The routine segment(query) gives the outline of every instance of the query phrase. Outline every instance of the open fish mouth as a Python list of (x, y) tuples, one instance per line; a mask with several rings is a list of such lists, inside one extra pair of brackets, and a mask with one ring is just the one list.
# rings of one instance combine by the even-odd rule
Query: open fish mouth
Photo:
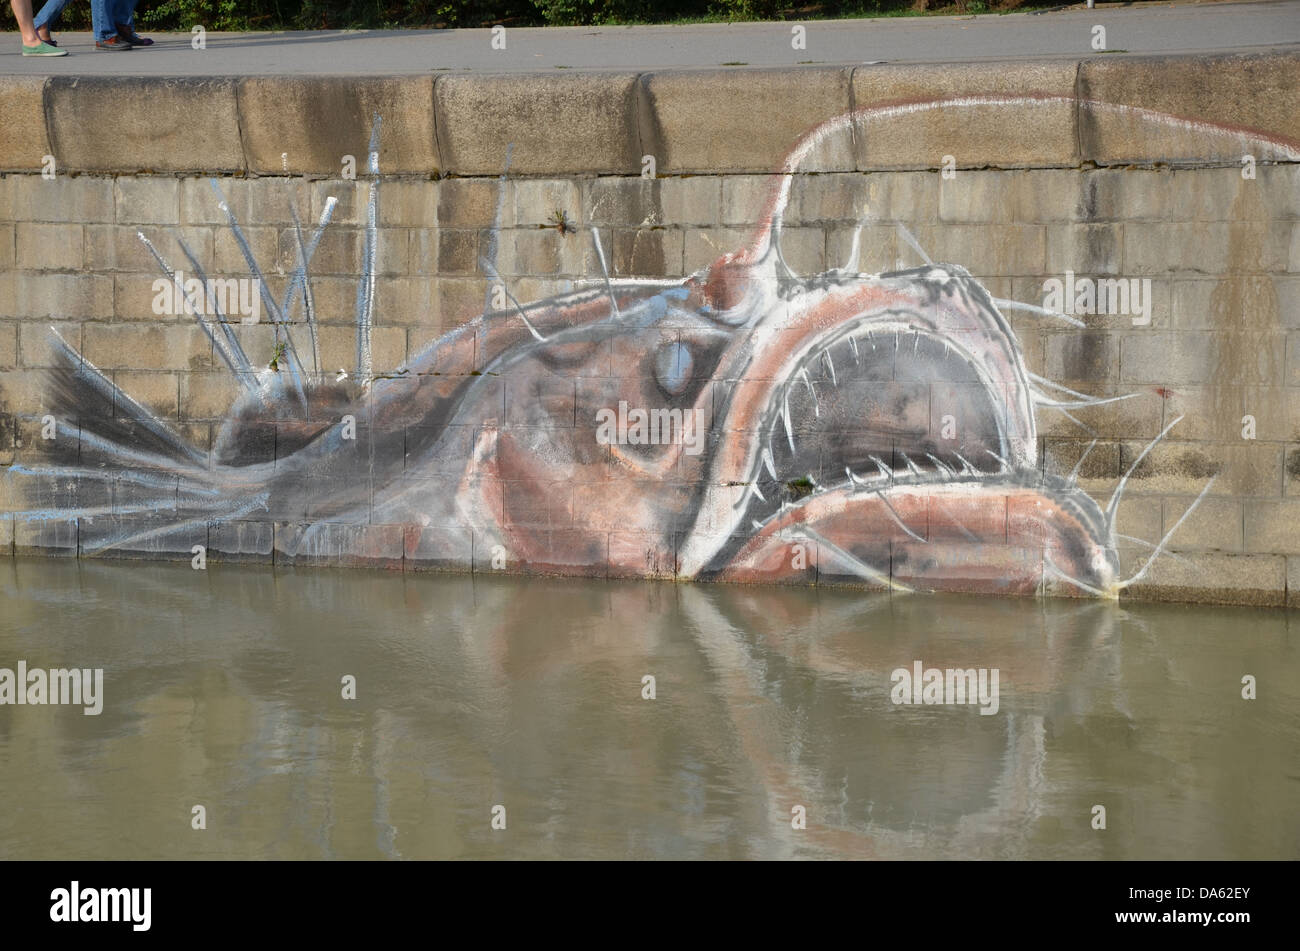
[[(804, 511), (820, 513), (813, 521), (873, 506), (888, 518), (889, 530), (873, 534), (887, 543), (895, 531), (924, 544), (929, 533), (927, 495), (978, 496), (997, 480), (1038, 478), (1031, 385), (1012, 332), (985, 289), (960, 267), (930, 266), (872, 277), (842, 275), (798, 290), (795, 306), (785, 309), (775, 329), (755, 328), (756, 356), (746, 371), (751, 381), (740, 382), (726, 407), (719, 438), (734, 444), (719, 450), (713, 478), (738, 490), (729, 514), (714, 506), (707, 525), (726, 537), (710, 552), (707, 531), (687, 542), (684, 563), (706, 575), (723, 576), (739, 554), (751, 549), (751, 535), (768, 536), (773, 525), (813, 532)], [(855, 573), (877, 579), (892, 576), (888, 548), (871, 559), (883, 563)]]
[[(880, 498), (909, 486), (918, 488), (958, 482), (977, 484), (980, 478), (1003, 472), (1008, 454), (1005, 419), (997, 384), (981, 381), (970, 356), (947, 339), (915, 327), (914, 314), (892, 312), (855, 321), (817, 343), (799, 363), (792, 376), (776, 388), (760, 422), (758, 458), (745, 479), (740, 528), (750, 524), (757, 530), (829, 493), (872, 494)], [(934, 427), (932, 385), (942, 380), (956, 381), (949, 388), (963, 393), (961, 430), (971, 435), (959, 442), (955, 439), (956, 416), (949, 420), (955, 437), (946, 441)], [(899, 527), (910, 531), (900, 517)]]
[[(1014, 452), (1009, 446), (1000, 384), (981, 379), (973, 357), (953, 341), (918, 327), (914, 315), (896, 311), (856, 320), (817, 344), (773, 395), (760, 424), (762, 439), (758, 465), (749, 477), (753, 502), (772, 496), (766, 506), (758, 506), (756, 514), (790, 494), (837, 484), (865, 486), (931, 476), (999, 472)], [(940, 384), (965, 396), (950, 423), (955, 436), (946, 441), (934, 427), (932, 386)], [(958, 443), (956, 429), (972, 434)]]

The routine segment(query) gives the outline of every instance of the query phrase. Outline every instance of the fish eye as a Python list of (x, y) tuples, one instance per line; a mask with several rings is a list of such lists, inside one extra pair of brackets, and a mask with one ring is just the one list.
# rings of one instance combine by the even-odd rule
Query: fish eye
[(694, 360), (689, 347), (677, 340), (661, 345), (655, 355), (655, 377), (660, 387), (667, 393), (674, 396), (679, 395), (684, 391), (691, 378)]

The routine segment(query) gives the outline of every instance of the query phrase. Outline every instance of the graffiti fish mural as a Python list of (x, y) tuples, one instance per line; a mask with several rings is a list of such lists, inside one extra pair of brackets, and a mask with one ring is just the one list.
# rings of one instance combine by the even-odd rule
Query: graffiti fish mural
[[(1082, 326), (1074, 317), (995, 297), (962, 266), (932, 261), (905, 230), (920, 266), (877, 274), (857, 272), (857, 238), (848, 265), (809, 277), (796, 274), (782, 258), (783, 215), (800, 166), (830, 135), (917, 111), (1055, 100), (969, 97), (862, 110), (816, 127), (789, 154), (750, 242), (685, 280), (611, 279), (597, 230), (591, 232), (602, 273), (590, 286), (542, 301), (519, 303), (488, 257), (480, 263), (499, 294), (499, 304), (427, 346), (404, 366), (376, 374), (370, 344), (375, 308), (379, 175), (377, 118), (370, 145), (363, 271), (356, 293), (356, 367), (350, 379), (321, 366), (310, 262), (336, 206), (331, 198), (310, 235), (295, 221), (299, 263), (277, 302), (216, 180), (212, 185), (276, 330), (277, 352), (271, 367), (255, 367), (226, 316), (188, 294), (169, 262), (141, 235), (241, 389), (208, 451), (132, 399), (55, 333), (53, 343), (67, 370), (52, 377), (50, 400), (78, 453), (64, 463), (12, 467), (22, 521), (74, 522), (84, 555), (130, 551), (166, 537), (179, 553), (206, 542), (211, 526), (276, 523), (274, 549), (289, 558), (342, 552), (355, 561), (393, 562), (392, 550), (377, 551), (375, 527), (394, 528), (405, 564), (462, 568), (489, 563), (544, 572), (674, 576), (688, 579), (838, 581), (898, 591), (963, 590), (1114, 597), (1144, 576), (1195, 503), (1126, 578), (1117, 549), (1116, 511), (1139, 456), (1105, 503), (1092, 498), (1069, 476), (1046, 473), (1040, 464), (1036, 412), (1109, 403), (1032, 374), (1004, 311), (1013, 309)], [(1259, 135), (1094, 102), (1089, 107), (1168, 130), (1244, 140), (1293, 155), (1296, 151)], [(83, 487), (76, 504), (60, 501), (58, 486), (71, 479)], [(201, 262), (181, 241), (191, 274), (206, 282)], [(106, 402), (118, 415), (88, 412)]]

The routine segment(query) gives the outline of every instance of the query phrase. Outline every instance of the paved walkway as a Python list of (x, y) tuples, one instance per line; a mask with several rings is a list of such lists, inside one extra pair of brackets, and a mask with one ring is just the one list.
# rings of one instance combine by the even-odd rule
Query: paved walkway
[(808, 22), (805, 50), (792, 49), (790, 23), (760, 23), (630, 27), (509, 28), (505, 50), (492, 50), (489, 30), (433, 30), (208, 34), (206, 51), (193, 51), (188, 34), (153, 34), (158, 45), (124, 54), (96, 52), (87, 33), (55, 34), (73, 56), (57, 59), (22, 58), (17, 33), (0, 35), (0, 75), (254, 75), (263, 74), (406, 75), (443, 71), (496, 72), (572, 69), (637, 71), (729, 65), (788, 66), (803, 64), (850, 65), (877, 62), (951, 62), (1092, 56), (1092, 25), (1105, 25), (1109, 55), (1162, 54), (1300, 48), (1300, 1), (1272, 0), (1268, 2), (1124, 5), (1101, 3), (1097, 8), (972, 17), (898, 18)]

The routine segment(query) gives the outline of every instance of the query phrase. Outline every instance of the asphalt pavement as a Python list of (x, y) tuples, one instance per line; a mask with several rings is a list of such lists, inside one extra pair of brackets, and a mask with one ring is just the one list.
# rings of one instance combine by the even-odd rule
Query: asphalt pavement
[[(802, 48), (795, 42), (794, 23), (753, 23), (623, 27), (505, 28), (503, 50), (488, 29), (205, 34), (206, 49), (194, 49), (191, 34), (152, 34), (155, 46), (117, 53), (96, 51), (88, 33), (55, 33), (72, 55), (55, 59), (22, 57), (17, 33), (0, 35), (0, 75), (242, 76), (247, 75), (405, 75), (447, 72), (491, 73), (561, 69), (635, 71), (733, 66), (770, 67), (1043, 59), (1268, 50), (1300, 47), (1300, 0), (1262, 2), (1099, 4), (1094, 10), (1079, 6), (1049, 11), (961, 17), (908, 17), (806, 22)], [(1105, 27), (1105, 51), (1094, 49), (1095, 25)]]

